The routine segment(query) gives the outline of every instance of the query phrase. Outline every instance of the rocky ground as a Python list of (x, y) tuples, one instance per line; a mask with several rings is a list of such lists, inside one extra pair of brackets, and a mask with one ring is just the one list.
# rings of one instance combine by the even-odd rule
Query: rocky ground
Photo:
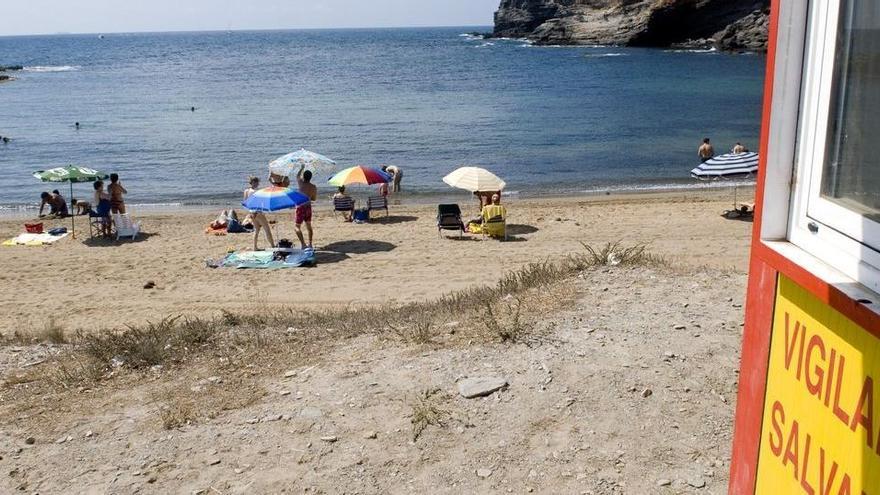
[(20, 373), (45, 366), (42, 360), (60, 348), (44, 345), (3, 347), (0, 354), (5, 382), (0, 392), (0, 493), (181, 493), (204, 494), (263, 493), (431, 493), (726, 494), (746, 275), (729, 271), (643, 267), (595, 268), (545, 291), (564, 307), (504, 321), (521, 326), (516, 343), (449, 339), (466, 321), (445, 321), (434, 336), (415, 344), (387, 334), (359, 336), (345, 341), (321, 343), (327, 353), (314, 359), (292, 358), (268, 363), (255, 359), (237, 361), (234, 354), (221, 352), (196, 366), (125, 373), (103, 385), (31, 395)]

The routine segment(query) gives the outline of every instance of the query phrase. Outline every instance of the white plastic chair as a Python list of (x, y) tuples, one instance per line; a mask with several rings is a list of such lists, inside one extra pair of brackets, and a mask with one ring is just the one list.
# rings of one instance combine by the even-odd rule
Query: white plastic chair
[(140, 228), (138, 223), (132, 221), (131, 217), (127, 214), (113, 214), (113, 221), (116, 233), (116, 239), (118, 240), (122, 237), (129, 237), (133, 240), (137, 237)]

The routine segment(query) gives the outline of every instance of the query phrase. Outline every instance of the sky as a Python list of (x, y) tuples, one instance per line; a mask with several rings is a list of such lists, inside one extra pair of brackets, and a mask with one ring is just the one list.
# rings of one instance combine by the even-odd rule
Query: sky
[(33, 34), (165, 31), (326, 28), (357, 27), (459, 26), (492, 26), (493, 14), (499, 4), (499, 0), (28, 0), (24, 1), (5, 1), (0, 9), (0, 36)]

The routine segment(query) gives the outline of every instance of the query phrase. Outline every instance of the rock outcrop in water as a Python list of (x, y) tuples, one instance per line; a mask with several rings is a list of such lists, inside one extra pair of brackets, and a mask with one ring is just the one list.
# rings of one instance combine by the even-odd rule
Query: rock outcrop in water
[(495, 37), (525, 37), (539, 44), (589, 44), (666, 47), (676, 45), (713, 45), (725, 50), (743, 50), (766, 51), (770, 0), (502, 0), (495, 17)]

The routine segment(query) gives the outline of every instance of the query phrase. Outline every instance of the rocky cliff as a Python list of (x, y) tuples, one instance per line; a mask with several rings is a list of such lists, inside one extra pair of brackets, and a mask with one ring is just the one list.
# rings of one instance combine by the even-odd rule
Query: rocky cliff
[(766, 49), (770, 0), (502, 0), (495, 17), (495, 37), (524, 37), (540, 44), (602, 44), (636, 46), (711, 45), (728, 50), (751, 50), (762, 51)]

